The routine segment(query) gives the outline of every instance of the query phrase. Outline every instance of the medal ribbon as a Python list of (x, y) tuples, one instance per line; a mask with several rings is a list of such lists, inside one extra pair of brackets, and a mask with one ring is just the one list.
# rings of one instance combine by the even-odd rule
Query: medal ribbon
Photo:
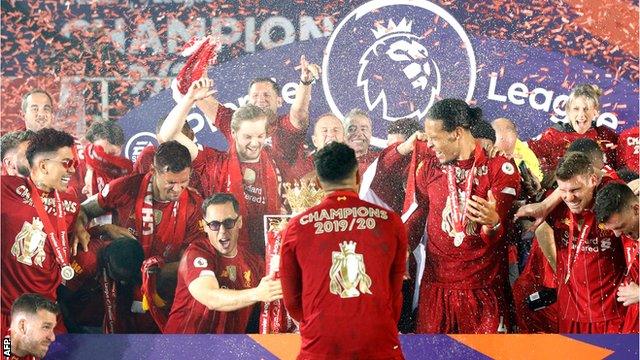
[(63, 206), (58, 191), (54, 189), (55, 203), (56, 209), (57, 227), (52, 223), (45, 209), (37, 189), (35, 185), (31, 179), (28, 179), (33, 205), (37, 213), (38, 217), (42, 220), (43, 224), (56, 258), (57, 263), (60, 265), (61, 269), (69, 265), (69, 246), (67, 236), (65, 217), (63, 211)]
[(575, 254), (572, 259), (572, 251), (574, 239), (574, 227), (578, 228), (577, 227), (574, 214), (570, 212), (570, 227), (567, 251), (568, 254), (567, 259), (567, 272), (565, 280), (565, 284), (567, 282), (570, 276), (572, 267), (574, 266), (581, 248), (585, 241), (595, 221), (595, 215), (589, 211), (584, 216), (584, 224), (579, 236)]
[(117, 294), (116, 285), (114, 281), (108, 277), (107, 270), (105, 266), (102, 270), (100, 282), (101, 284), (103, 298), (104, 302), (105, 312), (105, 319), (103, 323), (103, 331), (107, 334), (111, 334), (115, 333), (116, 323), (116, 310), (115, 312), (116, 304), (116, 300)]
[(627, 264), (627, 269), (625, 275), (626, 276), (628, 276), (632, 267), (637, 259), (638, 261), (638, 256), (640, 248), (637, 241), (635, 241), (632, 247), (627, 247), (625, 253), (626, 258), (627, 256), (626, 266)]
[(482, 156), (482, 148), (477, 144), (474, 153), (474, 162), (467, 176), (467, 180), (465, 186), (464, 196), (464, 201), (462, 205), (462, 210), (460, 210), (460, 204), (455, 173), (455, 166), (451, 165), (446, 166), (448, 190), (450, 195), (449, 200), (451, 207), (452, 216), (456, 233), (464, 232), (464, 221), (467, 211), (467, 201), (471, 195), (471, 191), (473, 186), (473, 181), (475, 178), (478, 159)]
[[(155, 253), (156, 247), (172, 241), (177, 242), (185, 238), (186, 220), (188, 190), (184, 189), (179, 198), (173, 205), (170, 218), (158, 224), (163, 228), (155, 232), (155, 223), (153, 207), (153, 192), (152, 179), (153, 173), (147, 173), (143, 179), (136, 200), (135, 210), (136, 218), (136, 230), (146, 258), (157, 255), (162, 256), (164, 255)], [(170, 234), (166, 231), (168, 226), (173, 226), (173, 232)], [(149, 232), (145, 234), (143, 231), (146, 228), (142, 225), (148, 225)], [(160, 237), (159, 241), (153, 241), (156, 233)], [(149, 215), (146, 218), (145, 213)]]

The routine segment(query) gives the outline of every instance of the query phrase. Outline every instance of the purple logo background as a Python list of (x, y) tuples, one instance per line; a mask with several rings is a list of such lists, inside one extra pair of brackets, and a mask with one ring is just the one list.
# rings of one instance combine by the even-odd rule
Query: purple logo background
[[(388, 26), (390, 19), (397, 25), (403, 18), (411, 22), (411, 31), (428, 52), (428, 58), (439, 66), (442, 81), (440, 97), (466, 98), (471, 79), (469, 49), (463, 49), (461, 37), (439, 16), (430, 15), (424, 8), (407, 5), (393, 5), (370, 13), (364, 12), (357, 16), (344, 18), (332, 35), (333, 44), (331, 53), (326, 51), (328, 39), (324, 38), (295, 43), (239, 58), (211, 68), (208, 75), (214, 79), (218, 100), (233, 107), (244, 104), (248, 85), (253, 78), (266, 76), (275, 78), (283, 88), (284, 105), (280, 110), (281, 114), (287, 112), (292, 102), (300, 73), (294, 69), (303, 53), (311, 62), (327, 64), (321, 83), (313, 86), (310, 110), (311, 127), (320, 114), (337, 109), (344, 115), (351, 108), (358, 107), (368, 111), (364, 88), (358, 85), (359, 61), (376, 40), (372, 29), (377, 29), (376, 24)], [(532, 138), (556, 122), (564, 120), (563, 104), (572, 86), (582, 83), (595, 83), (606, 91), (601, 99), (602, 107), (598, 122), (619, 131), (638, 123), (637, 85), (625, 79), (619, 79), (605, 70), (575, 58), (510, 41), (468, 35), (476, 64), (476, 79), (471, 102), (482, 108), (487, 121), (499, 117), (508, 117), (516, 122), (522, 140)], [(133, 137), (142, 131), (153, 133), (158, 119), (168, 113), (175, 104), (169, 90), (165, 90), (129, 112), (121, 119), (128, 141), (124, 154), (132, 159), (147, 142), (148, 136)], [(403, 96), (402, 90), (413, 95), (417, 90), (412, 88), (402, 66), (391, 69), (384, 67), (390, 63), (382, 62), (361, 78), (375, 79), (376, 72), (383, 80), (368, 88), (375, 95), (383, 90), (388, 94), (399, 91), (388, 97), (389, 114), (403, 114), (424, 104), (424, 99)], [(189, 119), (199, 143), (218, 148), (226, 148), (226, 141), (194, 107)], [(379, 104), (370, 111), (374, 124), (374, 136), (381, 139), (386, 138), (387, 120), (383, 120), (383, 107)], [(329, 97), (333, 99), (335, 106), (330, 106)], [(426, 0), (414, 3), (429, 4)], [(363, 4), (360, 9), (375, 3)]]

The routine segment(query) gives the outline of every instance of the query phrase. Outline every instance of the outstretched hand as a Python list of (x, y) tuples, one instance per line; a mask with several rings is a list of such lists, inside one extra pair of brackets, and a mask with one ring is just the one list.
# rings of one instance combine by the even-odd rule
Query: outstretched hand
[(317, 64), (309, 63), (304, 55), (301, 55), (300, 61), (300, 65), (295, 68), (297, 70), (299, 69), (301, 71), (300, 80), (303, 82), (308, 83), (319, 79), (321, 68)]
[(413, 153), (414, 146), (416, 141), (427, 141), (426, 134), (421, 131), (417, 131), (413, 134), (397, 147), (397, 151), (402, 155), (407, 155)]
[(197, 101), (202, 100), (214, 94), (216, 92), (213, 88), (213, 80), (205, 76), (195, 81), (191, 84), (187, 93), (184, 97), (193, 102)]

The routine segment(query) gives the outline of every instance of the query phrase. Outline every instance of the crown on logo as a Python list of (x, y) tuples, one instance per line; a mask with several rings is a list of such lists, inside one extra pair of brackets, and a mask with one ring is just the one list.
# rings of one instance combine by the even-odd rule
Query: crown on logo
[(294, 214), (300, 213), (320, 203), (325, 194), (323, 190), (316, 187), (315, 183), (302, 181), (301, 183), (295, 182), (293, 186), (289, 183), (284, 183), (284, 196), (288, 201)]
[(344, 254), (355, 254), (355, 249), (357, 244), (353, 241), (349, 241), (349, 242), (346, 241), (339, 244), (341, 251)]
[(391, 18), (389, 21), (387, 27), (378, 23), (376, 25), (376, 29), (371, 29), (376, 39), (379, 39), (386, 35), (393, 33), (411, 33), (412, 21), (408, 21), (404, 17), (397, 25)]

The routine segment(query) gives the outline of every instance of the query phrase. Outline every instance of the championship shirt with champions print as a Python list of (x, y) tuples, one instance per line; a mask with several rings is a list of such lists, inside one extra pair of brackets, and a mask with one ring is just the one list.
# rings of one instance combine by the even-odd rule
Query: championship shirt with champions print
[(291, 316), (300, 322), (302, 345), (300, 356), (304, 358), (344, 358), (348, 357), (369, 358), (395, 358), (401, 355), (396, 324), (399, 318), (402, 304), (402, 278), (405, 271), (407, 252), (406, 232), (398, 214), (359, 199), (357, 193), (350, 191), (335, 191), (330, 194), (318, 205), (291, 219), (283, 233), (280, 270), (285, 305)]
[(240, 247), (236, 256), (232, 258), (223, 257), (218, 254), (206, 237), (201, 238), (189, 245), (182, 257), (178, 271), (178, 281), (174, 301), (168, 321), (162, 333), (177, 334), (195, 334), (200, 333), (229, 334), (237, 334), (244, 333), (253, 307), (251, 306), (229, 312), (210, 310), (191, 295), (188, 288), (192, 281), (198, 278), (209, 276), (216, 278), (221, 289), (242, 290), (256, 287), (260, 280), (259, 269), (255, 266), (258, 262), (249, 252)]
[[(56, 300), (56, 289), (62, 281), (60, 265), (57, 263), (53, 248), (45, 232), (43, 221), (39, 218), (36, 210), (33, 206), (30, 187), (26, 179), (12, 176), (2, 176), (0, 181), (2, 198), (1, 216), (2, 240), (2, 267), (1, 278), (2, 288), (1, 292), (2, 306), (3, 326), (8, 324), (11, 305), (16, 298), (25, 293), (37, 293), (53, 300)], [(60, 196), (67, 226), (67, 237), (70, 241), (73, 237), (73, 231), (80, 206), (75, 196), (60, 192)], [(57, 213), (54, 192), (40, 194), (45, 209), (52, 224), (57, 224)]]
[[(553, 229), (557, 252), (558, 314), (560, 322), (564, 319), (576, 322), (601, 322), (623, 317), (625, 313), (624, 307), (616, 301), (616, 291), (621, 282), (625, 272), (625, 261), (621, 239), (615, 236), (612, 231), (605, 230), (604, 225), (594, 222), (579, 250), (575, 251), (581, 234), (575, 225), (573, 229), (573, 242), (571, 256), (569, 281), (565, 283), (568, 269), (568, 256), (569, 232), (571, 228), (571, 218), (569, 209), (563, 202), (548, 216), (547, 222)], [(582, 222), (591, 210), (587, 210), (580, 214), (575, 214), (576, 222)]]

